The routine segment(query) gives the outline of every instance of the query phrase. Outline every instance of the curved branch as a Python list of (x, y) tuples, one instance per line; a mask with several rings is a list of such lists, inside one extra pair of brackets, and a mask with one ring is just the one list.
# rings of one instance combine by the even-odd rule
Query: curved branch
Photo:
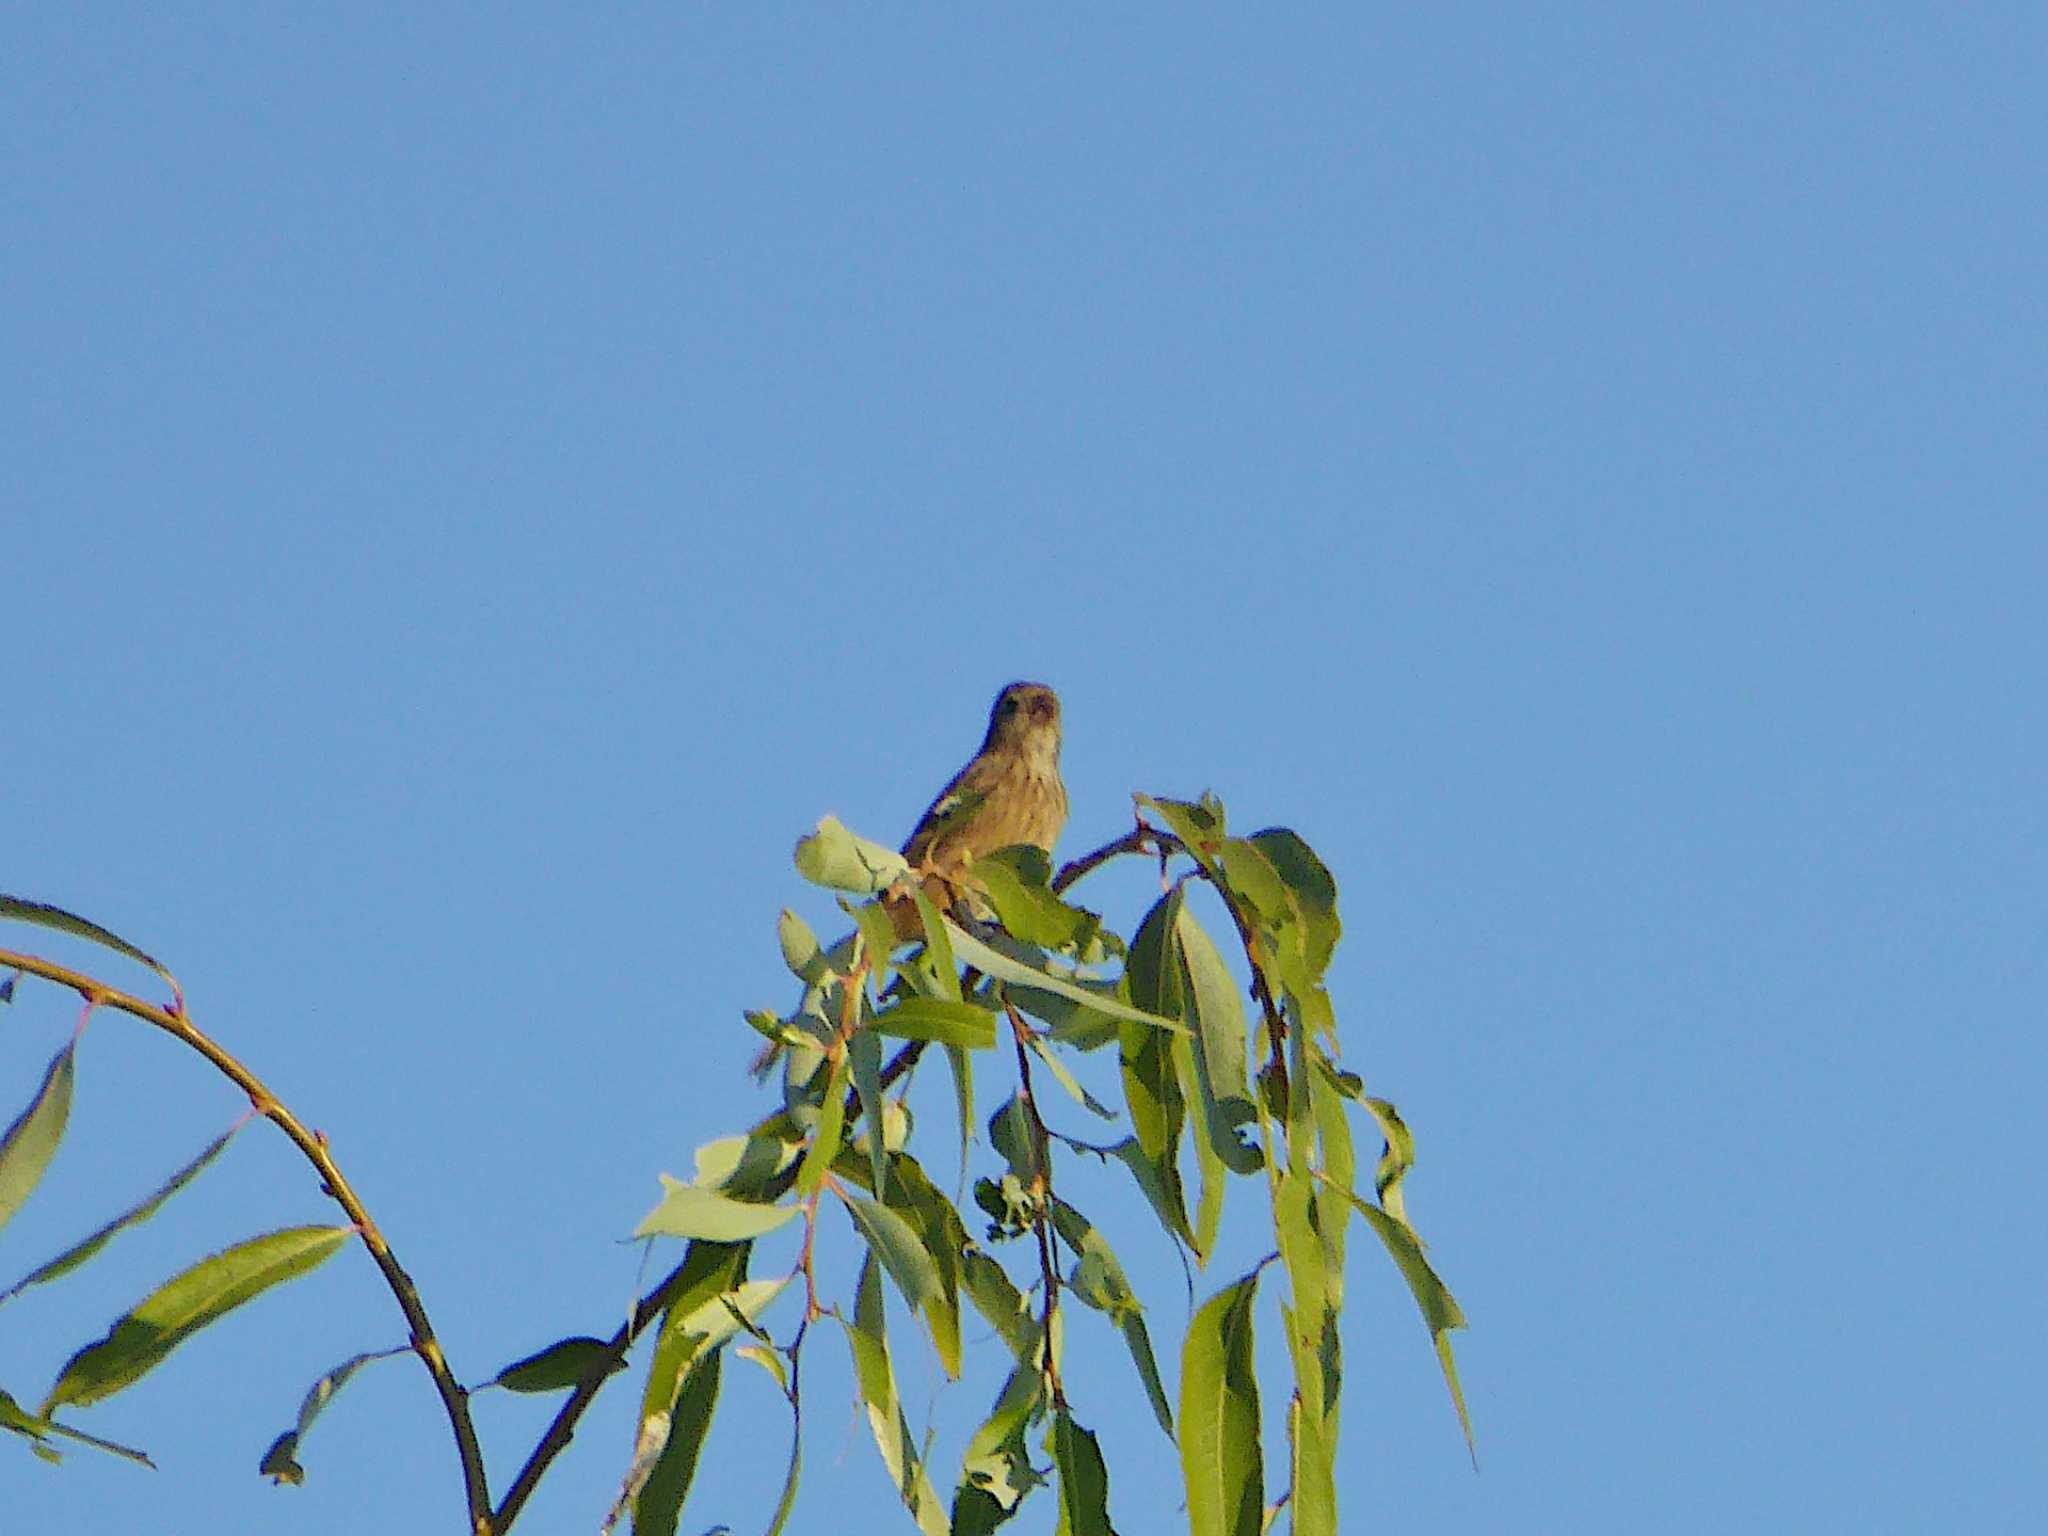
[(181, 1007), (166, 1009), (110, 987), (85, 974), (27, 955), (0, 950), (0, 964), (41, 978), (78, 993), (89, 1005), (111, 1008), (158, 1027), (197, 1052), (246, 1094), (255, 1110), (279, 1128), (321, 1176), (323, 1191), (341, 1207), (380, 1270), (411, 1330), (410, 1345), (430, 1374), (448, 1417), (460, 1458), (472, 1529), (484, 1536), (493, 1531), (486, 1472), (465, 1389), (453, 1378), (416, 1287), (329, 1152), (324, 1135), (307, 1129), (256, 1075), (192, 1024)]

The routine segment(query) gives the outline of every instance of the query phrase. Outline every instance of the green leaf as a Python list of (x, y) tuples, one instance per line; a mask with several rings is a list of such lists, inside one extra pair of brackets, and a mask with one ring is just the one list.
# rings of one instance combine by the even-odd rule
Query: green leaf
[(1259, 1272), (1255, 1270), (1207, 1301), (1191, 1321), (1183, 1347), (1179, 1424), (1181, 1449), (1191, 1536), (1260, 1536), (1264, 1501), (1259, 1396), (1253, 1361), (1252, 1312)]
[(1431, 1336), (1468, 1448), (1476, 1463), (1476, 1447), (1448, 1336), (1449, 1331), (1467, 1326), (1461, 1308), (1428, 1262), (1420, 1240), (1406, 1222), (1362, 1200), (1349, 1189), (1337, 1190), (1375, 1229), (1413, 1294)]
[(1107, 1472), (1095, 1436), (1074, 1422), (1064, 1407), (1056, 1408), (1047, 1446), (1059, 1477), (1060, 1517), (1055, 1536), (1116, 1536), (1107, 1511)]
[(972, 1060), (965, 1048), (949, 1043), (945, 1048), (953, 1085), (959, 1136), (960, 1186), (964, 1187), (968, 1175), (975, 1109)]
[(848, 1064), (859, 1102), (870, 1132), (865, 1138), (870, 1156), (870, 1169), (876, 1195), (886, 1194), (887, 1153), (880, 1074), (881, 1070), (880, 1039), (872, 1030), (863, 1028), (856, 1031), (848, 1041)]
[(1041, 1330), (1030, 1309), (1029, 1298), (1015, 1286), (999, 1263), (981, 1247), (969, 1246), (961, 1255), (961, 1277), (964, 1289), (982, 1317), (997, 1331), (1020, 1364), (1035, 1370)]
[(667, 1236), (730, 1243), (752, 1239), (783, 1226), (800, 1213), (796, 1205), (762, 1205), (737, 1200), (662, 1173), (660, 1179), (666, 1191), (663, 1199), (636, 1227), (633, 1237)]
[(633, 1529), (636, 1536), (673, 1536), (713, 1417), (722, 1382), (722, 1354), (713, 1351), (702, 1355), (685, 1376), (668, 1417), (667, 1431), (660, 1450), (633, 1500)]
[(50, 1061), (36, 1095), (0, 1139), (0, 1227), (4, 1227), (28, 1198), (45, 1173), (62, 1138), (74, 1092), (76, 1035)]
[(1051, 1206), (1053, 1221), (1063, 1241), (1080, 1256), (1069, 1286), (1085, 1304), (1110, 1316), (1121, 1332), (1160, 1426), (1170, 1439), (1173, 1434), (1172, 1419), (1137, 1296), (1106, 1237), (1074, 1207), (1055, 1197)]
[(999, 951), (948, 922), (948, 934), (957, 956), (994, 979), (1049, 991), (1107, 1015), (1171, 1031), (1181, 1031), (1185, 1027), (1173, 1019), (1151, 1014), (1084, 986), (1070, 978), (1036, 967)]
[(952, 949), (946, 923), (938, 907), (923, 890), (920, 883), (912, 882), (910, 888), (921, 922), (930, 969), (939, 987), (941, 1000), (958, 1002), (962, 999), (958, 968)]
[(847, 908), (856, 923), (862, 946), (862, 957), (867, 962), (870, 980), (878, 987), (886, 974), (892, 954), (898, 943), (892, 917), (880, 902), (871, 901)]
[(827, 888), (865, 894), (877, 893), (908, 873), (908, 865), (899, 853), (853, 834), (834, 817), (827, 816), (818, 823), (815, 832), (799, 841), (795, 855), (797, 871), (810, 881)]
[(960, 1001), (907, 997), (873, 1018), (870, 1027), (882, 1034), (896, 1038), (931, 1041), (967, 1050), (993, 1049), (997, 1036), (996, 1015), (985, 1007)]
[(1238, 989), (1217, 947), (1190, 911), (1176, 914), (1176, 933), (1195, 1031), (1194, 1041), (1202, 1115), (1196, 1133), (1206, 1138), (1217, 1159), (1237, 1175), (1257, 1174), (1265, 1164), (1262, 1152), (1242, 1139), (1239, 1129), (1256, 1121), (1257, 1111), (1250, 1097), (1247, 1074), (1247, 1024)]
[(1221, 801), (1206, 792), (1199, 802), (1187, 802), (1139, 794), (1133, 797), (1140, 810), (1150, 809), (1182, 843), (1196, 860), (1208, 868), (1213, 868), (1217, 846), (1226, 833), (1224, 806)]
[(958, 1379), (961, 1367), (960, 1302), (960, 1256), (970, 1242), (961, 1217), (950, 1201), (936, 1188), (916, 1160), (904, 1152), (892, 1156), (886, 1204), (914, 1226), (924, 1252), (930, 1257), (938, 1283), (917, 1309), (928, 1327), (941, 1366), (949, 1378)]
[(266, 1451), (259, 1465), (259, 1472), (279, 1483), (303, 1484), (306, 1472), (296, 1459), (299, 1448), (314, 1422), (346, 1382), (364, 1365), (412, 1352), (407, 1345), (395, 1348), (358, 1354), (325, 1373), (315, 1381), (304, 1396), (294, 1428), (278, 1436)]
[(515, 1393), (534, 1394), (573, 1389), (596, 1374), (609, 1374), (623, 1369), (627, 1361), (609, 1342), (586, 1336), (572, 1336), (561, 1340), (504, 1368), (483, 1387), (502, 1387)]
[(1412, 1134), (1394, 1105), (1383, 1099), (1361, 1096), (1361, 1101), (1376, 1121), (1385, 1139), (1383, 1153), (1376, 1170), (1376, 1193), (1384, 1210), (1396, 1220), (1406, 1222), (1405, 1204), (1400, 1185), (1414, 1164), (1414, 1143)]
[(1099, 1117), (1108, 1120), (1117, 1119), (1116, 1111), (1104, 1105), (1085, 1089), (1069, 1069), (1039, 1036), (1027, 1032), (1025, 1038), (1030, 1049), (1048, 1069), (1063, 1089), (1078, 1103)]
[(923, 1466), (899, 1402), (887, 1346), (882, 1289), (874, 1252), (865, 1260), (857, 1292), (854, 1320), (845, 1324), (859, 1388), (877, 1447), (892, 1483), (923, 1536), (948, 1536), (948, 1521)]
[(796, 1179), (795, 1188), (800, 1196), (807, 1198), (818, 1190), (840, 1149), (845, 1125), (845, 1089), (851, 1067), (846, 1054), (842, 1051), (834, 1058), (819, 1107), (816, 1126)]
[(797, 978), (812, 986), (818, 985), (824, 976), (826, 968), (820, 945), (812, 929), (793, 911), (784, 908), (778, 919), (778, 941), (785, 964)]
[(174, 992), (180, 991), (176, 980), (162, 964), (136, 946), (94, 922), (54, 906), (0, 894), (0, 919), (14, 919), (89, 940), (120, 953), (150, 968), (170, 984)]
[(1310, 846), (1289, 828), (1272, 828), (1253, 834), (1249, 839), (1265, 856), (1294, 897), (1295, 906), (1303, 922), (1304, 957), (1313, 975), (1321, 976), (1327, 968), (1343, 928), (1337, 912), (1337, 893), (1334, 879)]
[(1032, 1466), (1024, 1435), (1026, 1427), (1043, 1411), (1044, 1373), (1022, 1362), (1012, 1370), (991, 1413), (972, 1438), (963, 1458), (962, 1475), (952, 1506), (952, 1536), (987, 1536), (1015, 1515), (1024, 1497), (1043, 1480)]
[(32, 1286), (53, 1280), (81, 1266), (95, 1256), (120, 1232), (147, 1220), (175, 1194), (194, 1179), (221, 1154), (240, 1128), (241, 1122), (219, 1137), (142, 1202), (108, 1222), (92, 1234), (28, 1275), (0, 1295), (2, 1303)]
[(901, 1215), (879, 1202), (842, 1190), (843, 1200), (875, 1257), (879, 1257), (911, 1308), (918, 1309), (940, 1291), (941, 1283), (936, 1263), (916, 1229)]
[(0, 1428), (28, 1438), (34, 1455), (52, 1463), (61, 1462), (61, 1455), (47, 1442), (53, 1437), (86, 1445), (154, 1469), (155, 1463), (143, 1452), (29, 1413), (5, 1389), (0, 1389)]
[(720, 1191), (743, 1203), (771, 1203), (781, 1191), (781, 1179), (802, 1152), (801, 1143), (789, 1139), (792, 1129), (777, 1116), (746, 1135), (720, 1138), (699, 1147), (694, 1154), (695, 1176), (691, 1182), (698, 1188)]
[(201, 1261), (166, 1283), (113, 1325), (104, 1340), (79, 1350), (65, 1366), (41, 1410), (44, 1417), (56, 1406), (93, 1404), (134, 1383), (169, 1356), (186, 1339), (271, 1287), (309, 1272), (331, 1257), (353, 1234), (353, 1228), (312, 1226), (282, 1230), (255, 1238)]
[(1098, 916), (1067, 904), (1050, 890), (1051, 867), (1047, 851), (1031, 845), (1016, 845), (975, 858), (966, 878), (984, 891), (1002, 926), (1011, 936), (1027, 944), (1051, 950), (1082, 947), (1101, 925)]

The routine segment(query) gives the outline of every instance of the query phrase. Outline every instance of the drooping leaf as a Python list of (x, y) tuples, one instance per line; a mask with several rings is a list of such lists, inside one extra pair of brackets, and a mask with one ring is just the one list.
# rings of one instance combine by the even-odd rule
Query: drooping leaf
[(714, 1350), (702, 1354), (687, 1372), (669, 1417), (668, 1433), (650, 1471), (633, 1501), (633, 1530), (636, 1536), (674, 1536), (716, 1407), (722, 1380), (723, 1354)]
[(1075, 1423), (1064, 1407), (1055, 1408), (1048, 1446), (1059, 1480), (1060, 1517), (1055, 1536), (1116, 1536), (1107, 1511), (1107, 1472), (1095, 1435)]
[(1116, 1111), (1104, 1105), (1087, 1091), (1057, 1054), (1036, 1033), (1026, 1033), (1025, 1039), (1032, 1052), (1043, 1063), (1063, 1089), (1078, 1103), (1102, 1119), (1111, 1120), (1117, 1118)]
[(869, 1028), (855, 1030), (847, 1044), (848, 1064), (860, 1106), (869, 1131), (865, 1139), (870, 1155), (870, 1170), (875, 1192), (880, 1196), (886, 1193), (887, 1164), (886, 1137), (883, 1132), (883, 1104), (880, 1080), (881, 1064), (880, 1038)]
[(874, 1256), (880, 1260), (912, 1309), (920, 1309), (941, 1287), (937, 1264), (926, 1248), (921, 1235), (904, 1216), (878, 1202), (849, 1192), (843, 1192), (845, 1204)]
[(1361, 1101), (1377, 1123), (1385, 1139), (1383, 1153), (1376, 1170), (1375, 1185), (1381, 1207), (1396, 1220), (1406, 1222), (1405, 1204), (1401, 1183), (1414, 1164), (1414, 1142), (1412, 1133), (1394, 1105), (1383, 1099), (1362, 1096)]
[(952, 1511), (952, 1536), (987, 1536), (1016, 1514), (1024, 1497), (1043, 1480), (1032, 1466), (1023, 1433), (1042, 1410), (1045, 1378), (1039, 1370), (1021, 1363), (1012, 1370), (991, 1413), (971, 1439), (963, 1459), (961, 1480), (956, 1490)]
[(141, 949), (96, 923), (52, 905), (0, 894), (0, 918), (17, 920), (87, 939), (124, 955), (150, 968), (172, 986), (174, 993), (179, 991), (177, 981), (164, 966)]
[(73, 1038), (51, 1059), (35, 1096), (0, 1138), (0, 1227), (4, 1227), (25, 1202), (47, 1170), (65, 1130), (73, 1093), (77, 1036)]
[(244, 1122), (225, 1132), (143, 1201), (110, 1221), (0, 1294), (1, 1303), (32, 1286), (59, 1278), (89, 1261), (122, 1231), (146, 1221), (172, 1197), (194, 1179), (221, 1154)]
[(1188, 996), (1190, 1021), (1195, 1025), (1194, 1043), (1202, 1117), (1196, 1128), (1222, 1163), (1237, 1175), (1257, 1174), (1265, 1164), (1260, 1149), (1245, 1142), (1239, 1132), (1258, 1118), (1247, 1081), (1247, 1026), (1239, 992), (1217, 946), (1190, 911), (1182, 910), (1176, 916), (1176, 932)]
[(824, 1177), (839, 1152), (843, 1140), (845, 1123), (845, 1092), (850, 1066), (846, 1053), (840, 1052), (832, 1060), (832, 1065), (817, 1111), (817, 1120), (811, 1144), (805, 1154), (795, 1182), (797, 1194), (807, 1198), (821, 1187)]
[(921, 884), (912, 881), (910, 888), (919, 915), (931, 972), (939, 989), (938, 997), (945, 1001), (958, 1002), (962, 999), (957, 962), (954, 956), (946, 923), (937, 906), (923, 890)]
[(1253, 1364), (1252, 1313), (1259, 1273), (1256, 1269), (1206, 1302), (1191, 1321), (1183, 1347), (1179, 1421), (1181, 1450), (1191, 1536), (1260, 1536), (1264, 1501), (1258, 1387)]
[(1226, 834), (1225, 812), (1222, 801), (1207, 793), (1196, 803), (1140, 794), (1133, 797), (1140, 810), (1150, 809), (1182, 843), (1193, 857), (1206, 867), (1213, 867), (1217, 846)]
[(990, 1049), (997, 1043), (996, 1015), (987, 1008), (963, 1002), (913, 997), (904, 999), (874, 1017), (870, 1027), (888, 1037), (932, 1041), (968, 1050)]
[(856, 923), (861, 942), (860, 956), (867, 964), (869, 981), (878, 987), (886, 976), (893, 951), (898, 943), (893, 921), (887, 909), (878, 901), (868, 901), (848, 908)]
[(409, 1345), (359, 1354), (326, 1372), (313, 1383), (303, 1398), (295, 1425), (272, 1442), (259, 1463), (259, 1473), (272, 1478), (275, 1482), (299, 1485), (305, 1481), (305, 1471), (296, 1458), (305, 1437), (314, 1422), (344, 1385), (360, 1368), (373, 1362), (410, 1353)]
[(534, 1394), (573, 1389), (597, 1373), (608, 1374), (623, 1369), (627, 1361), (609, 1342), (588, 1336), (572, 1336), (561, 1340), (504, 1368), (484, 1386), (499, 1387), (518, 1393)]
[(44, 1418), (58, 1405), (84, 1406), (102, 1400), (138, 1380), (194, 1334), (271, 1287), (310, 1272), (331, 1257), (353, 1234), (353, 1228), (313, 1226), (287, 1229), (251, 1239), (201, 1261), (167, 1282), (114, 1324), (105, 1338), (76, 1352), (60, 1374), (41, 1411)]
[(634, 1230), (633, 1237), (668, 1236), (732, 1244), (779, 1229), (800, 1214), (796, 1205), (764, 1205), (736, 1200), (718, 1192), (662, 1174), (665, 1195)]
[(948, 1521), (921, 1459), (899, 1402), (887, 1345), (883, 1296), (875, 1254), (872, 1250), (864, 1263), (856, 1295), (855, 1317), (846, 1324), (859, 1390), (876, 1444), (891, 1482), (923, 1536), (948, 1536)]
[(963, 1188), (968, 1175), (975, 1111), (972, 1059), (967, 1050), (957, 1045), (949, 1044), (945, 1047), (953, 1086), (959, 1137), (960, 1181)]
[(1428, 1262), (1419, 1239), (1406, 1222), (1341, 1188), (1339, 1192), (1373, 1226), (1410, 1288), (1428, 1328), (1471, 1455), (1476, 1462), (1476, 1446), (1457, 1374), (1448, 1333), (1467, 1324), (1461, 1308)]
[(982, 1248), (970, 1246), (961, 1255), (961, 1278), (964, 1289), (982, 1317), (998, 1332), (1020, 1364), (1035, 1365), (1040, 1329), (1031, 1314), (1028, 1296), (1017, 1288), (998, 1262)]
[(801, 1154), (801, 1146), (784, 1117), (776, 1116), (744, 1135), (721, 1138), (700, 1146), (694, 1154), (695, 1176), (691, 1182), (697, 1187), (720, 1192), (744, 1203), (770, 1204), (780, 1193), (787, 1172)]
[(854, 834), (834, 817), (827, 816), (818, 823), (815, 831), (798, 842), (795, 855), (798, 872), (813, 883), (832, 889), (867, 894), (879, 892), (909, 872), (907, 863), (899, 853)]
[(1051, 1205), (1053, 1221), (1062, 1240), (1079, 1256), (1069, 1287), (1085, 1304), (1110, 1316), (1123, 1337), (1160, 1426), (1170, 1439), (1173, 1434), (1171, 1410), (1167, 1403), (1140, 1304), (1106, 1236), (1072, 1205), (1055, 1197)]
[(1270, 828), (1254, 834), (1247, 840), (1263, 853), (1291, 892), (1304, 925), (1304, 957), (1312, 972), (1319, 977), (1327, 968), (1342, 931), (1334, 879), (1310, 846), (1289, 828)]
[(1150, 1014), (1083, 986), (1069, 978), (1027, 963), (994, 948), (949, 922), (947, 931), (956, 955), (994, 979), (1053, 992), (1106, 1015), (1177, 1032), (1185, 1027), (1175, 1020)]
[(155, 1464), (146, 1454), (133, 1448), (80, 1431), (47, 1418), (28, 1413), (11, 1394), (0, 1388), (0, 1429), (22, 1436), (30, 1442), (30, 1450), (40, 1458), (53, 1463), (61, 1461), (61, 1454), (47, 1442), (54, 1437), (81, 1444), (154, 1468)]
[(937, 1284), (918, 1309), (925, 1321), (943, 1370), (949, 1378), (958, 1378), (961, 1368), (960, 1306), (960, 1257), (970, 1242), (963, 1223), (952, 1203), (935, 1187), (920, 1165), (905, 1152), (892, 1157), (886, 1204), (903, 1216), (916, 1230), (925, 1253), (931, 1258)]

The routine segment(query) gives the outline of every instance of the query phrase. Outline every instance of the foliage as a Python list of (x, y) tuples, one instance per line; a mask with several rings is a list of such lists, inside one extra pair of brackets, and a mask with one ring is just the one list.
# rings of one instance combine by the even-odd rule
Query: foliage
[[(651, 1333), (636, 1443), (606, 1528), (629, 1518), (640, 1536), (675, 1532), (718, 1404), (724, 1357), (734, 1354), (767, 1372), (791, 1409), (791, 1450), (770, 1533), (783, 1529), (800, 1482), (804, 1353), (814, 1324), (832, 1318), (847, 1339), (860, 1401), (907, 1527), (932, 1534), (994, 1532), (1046, 1487), (1062, 1533), (1110, 1532), (1111, 1470), (1061, 1367), (1072, 1307), (1101, 1315), (1184, 1465), (1188, 1526), (1199, 1536), (1258, 1536), (1282, 1509), (1303, 1536), (1335, 1532), (1346, 1234), (1356, 1213), (1385, 1248), (1415, 1296), (1462, 1424), (1466, 1421), (1447, 1334), (1464, 1322), (1407, 1218), (1401, 1192), (1414, 1144), (1398, 1112), (1337, 1061), (1337, 1018), (1324, 979), (1342, 931), (1334, 880), (1307, 843), (1285, 828), (1231, 835), (1221, 803), (1138, 796), (1134, 831), (1054, 873), (1037, 848), (1004, 849), (968, 871), (993, 924), (944, 913), (904, 879), (903, 859), (827, 818), (797, 849), (799, 873), (838, 893), (853, 930), (828, 950), (793, 912), (780, 918), (779, 949), (803, 991), (787, 1015), (748, 1014), (780, 1065), (780, 1102), (747, 1129), (698, 1148), (691, 1178), (670, 1177), (635, 1236), (684, 1244), (679, 1261), (610, 1338), (570, 1335), (485, 1379), (506, 1391), (567, 1394), (554, 1422), (494, 1503), (464, 1389), (443, 1355), (418, 1292), (326, 1150), (242, 1063), (193, 1026), (175, 982), (148, 954), (96, 924), (42, 904), (0, 896), (0, 917), (83, 937), (151, 967), (173, 987), (159, 1006), (37, 957), (0, 950), (2, 1004), (25, 973), (164, 1029), (207, 1058), (319, 1171), (348, 1224), (272, 1231), (190, 1265), (70, 1357), (36, 1411), (0, 1390), (0, 1426), (47, 1460), (74, 1444), (144, 1459), (77, 1427), (74, 1414), (126, 1388), (212, 1322), (359, 1239), (377, 1262), (448, 1416), (475, 1531), (507, 1531), (594, 1397)], [(1193, 1266), (1215, 1263), (1226, 1199), (1263, 1196), (1271, 1251), (1244, 1255), (1196, 1308), (1178, 1344), (1178, 1390), (1168, 1392), (1149, 1314), (1104, 1230), (1083, 1213), (1084, 1189), (1103, 1177), (1126, 1179)], [(895, 1362), (907, 1317), (949, 1380), (962, 1374), (962, 1311), (974, 1312), (1007, 1346), (1007, 1372), (958, 1469), (934, 1465), (900, 1401)], [(31, 1196), (63, 1139), (77, 1067), (75, 1033), (0, 1141), (0, 1226)], [(948, 1064), (963, 1188), (974, 1171), (966, 1210), (928, 1173), (907, 1100), (917, 1066), (934, 1045)], [(1156, 857), (1163, 891), (1125, 940), (1065, 893), (1112, 857)], [(0, 1295), (69, 1278), (199, 1177), (226, 1146), (229, 1131), (138, 1202)], [(282, 1483), (303, 1481), (302, 1442), (313, 1421), (359, 1367), (404, 1349), (357, 1354), (312, 1384), (295, 1425), (272, 1441), (259, 1469)], [(860, 1244), (855, 1275), (821, 1274), (815, 1235), (835, 1207)], [(1122, 1128), (1100, 1143), (1056, 1130), (1044, 1110), (1048, 1084), (1086, 1115)], [(1262, 1404), (1254, 1350), (1262, 1331), (1285, 1359), (1293, 1386), (1276, 1410)], [(1242, 977), (1186, 899), (1196, 882), (1219, 896)], [(1354, 1131), (1360, 1118), (1384, 1146), (1369, 1197), (1355, 1188)], [(1091, 1052), (1113, 1061), (1122, 1103), (1103, 1104), (1074, 1069)], [(1270, 1496), (1261, 1424), (1285, 1424), (1285, 1487)], [(883, 895), (919, 914), (918, 942), (900, 942)], [(975, 1170), (976, 1096), (989, 1099), (986, 1166)], [(760, 1275), (760, 1244), (796, 1249)]]

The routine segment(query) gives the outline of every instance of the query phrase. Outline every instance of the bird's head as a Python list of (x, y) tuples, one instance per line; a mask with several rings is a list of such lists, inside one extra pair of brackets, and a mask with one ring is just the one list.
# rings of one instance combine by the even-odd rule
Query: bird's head
[(1005, 687), (994, 702), (983, 752), (995, 750), (1019, 753), (1049, 764), (1056, 762), (1060, 744), (1060, 705), (1056, 693), (1046, 685), (1018, 681)]

